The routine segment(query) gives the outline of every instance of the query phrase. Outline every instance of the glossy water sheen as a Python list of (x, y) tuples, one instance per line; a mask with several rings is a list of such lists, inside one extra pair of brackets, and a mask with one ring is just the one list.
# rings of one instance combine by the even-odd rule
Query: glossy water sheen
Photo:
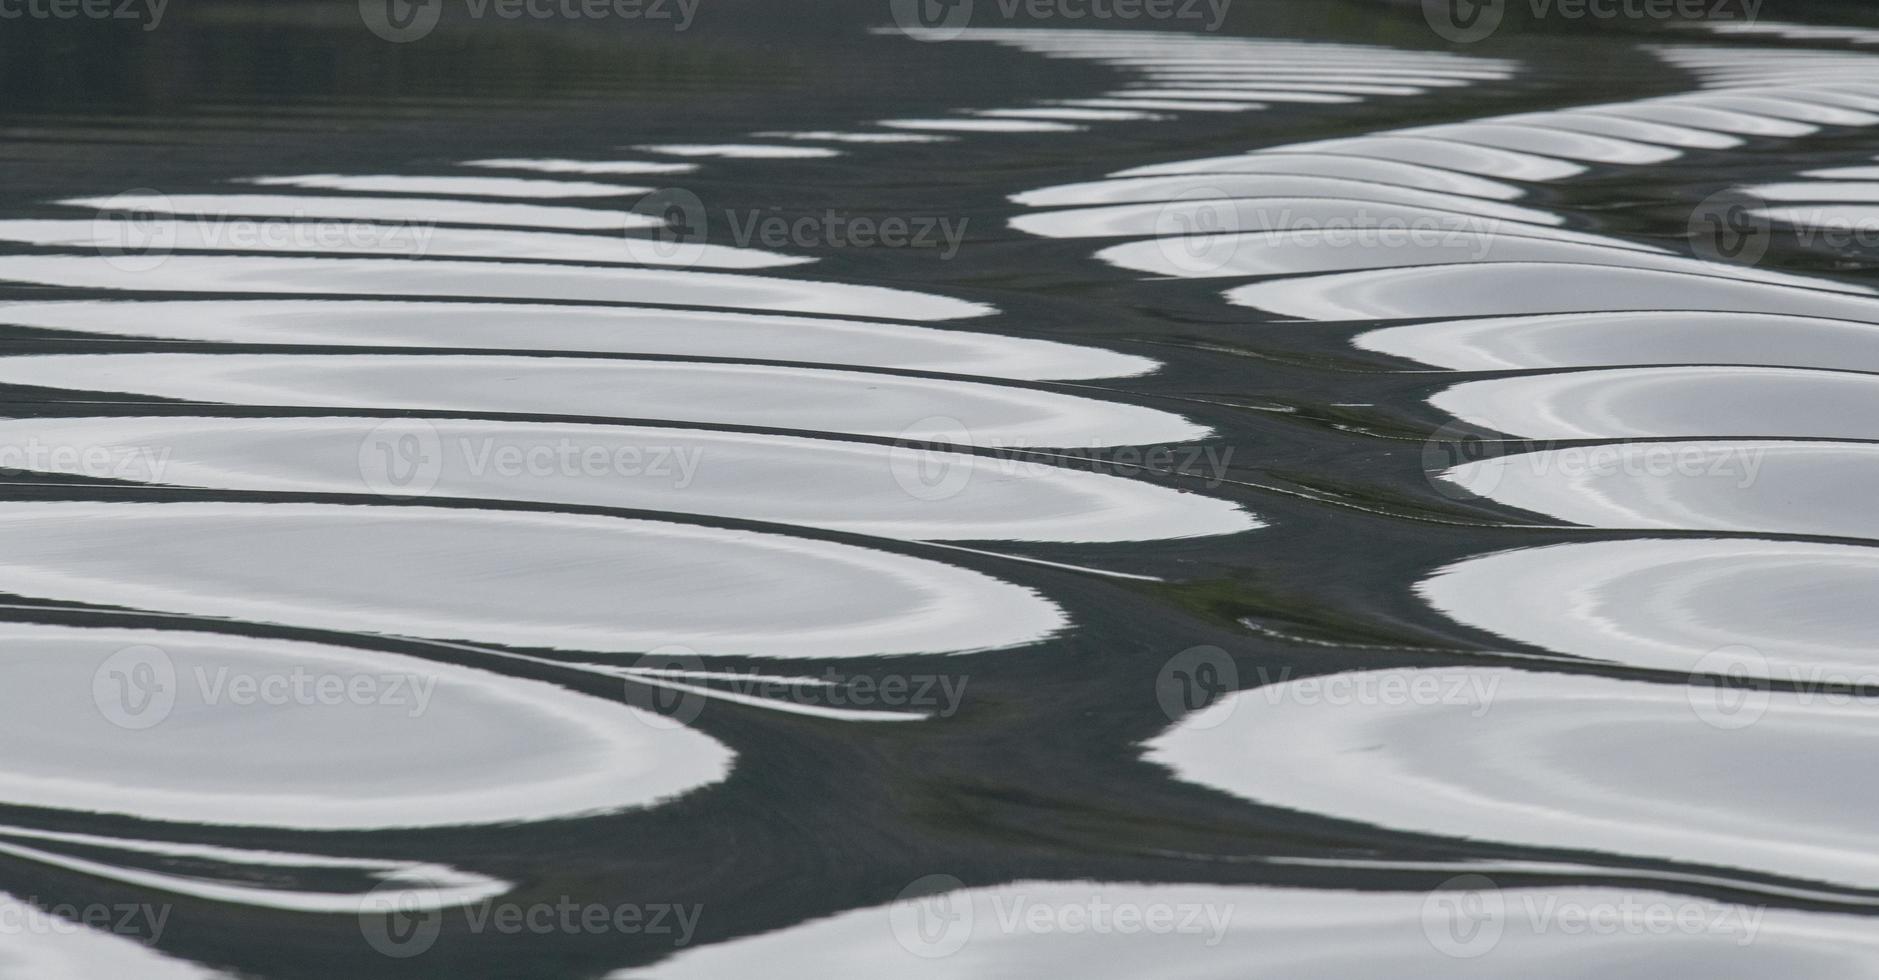
[[(60, 459), (17, 460), (38, 471), (85, 475), (88, 454), (123, 461), (108, 468), (111, 478), (228, 490), (416, 496), (533, 502), (736, 517), (910, 539), (1121, 541), (1233, 533), (1260, 526), (1255, 519), (1227, 501), (1053, 465), (864, 443), (688, 429), (457, 420), (150, 418), (0, 420), (0, 456), (38, 441), (53, 442), (77, 454), (62, 468)], [(396, 455), (409, 437), (419, 448), (411, 480), (399, 482), (408, 462)]]
[(1867, 639), (1876, 619), (1870, 599), (1879, 583), (1879, 549), (1855, 545), (1744, 539), (1642, 539), (1577, 543), (1511, 551), (1465, 560), (1444, 569), (1417, 586), (1418, 593), (1440, 611), (1474, 627), (1554, 651), (1592, 659), (1681, 671), (1698, 669), (1805, 680), (1821, 669), (1843, 674), (1842, 682), (1866, 676), (1877, 660)]
[[(515, 822), (644, 806), (724, 778), (732, 754), (708, 738), (627, 705), (574, 694), (557, 686), (387, 653), (216, 634), (141, 630), (91, 630), (12, 624), (0, 629), (10, 673), (21, 681), (0, 725), (0, 742), (26, 748), (0, 767), (0, 790), (12, 802), (69, 810), (118, 813), (160, 820), (325, 829)], [(166, 683), (172, 694), (137, 713), (108, 716), (92, 704), (95, 685), (115, 683), (143, 665)], [(309, 680), (332, 677), (319, 710), (273, 711), (267, 698), (290, 700), (296, 669)], [(330, 684), (372, 685), (377, 702), (351, 701)], [(248, 696), (227, 685), (243, 677), (278, 679)]]
[(262, 355), (130, 354), (0, 358), (0, 382), (121, 393), (194, 402), (278, 406), (408, 409), (670, 420), (811, 430), (1005, 447), (1082, 447), (1192, 441), (1210, 431), (1169, 412), (1048, 391), (982, 383), (785, 366), (537, 357), (409, 355)]
[(1591, 450), (1571, 449), (1523, 453), (1467, 464), (1441, 474), (1441, 478), (1508, 505), (1588, 526), (1627, 529), (1682, 529), (1879, 538), (1879, 512), (1865, 491), (1879, 478), (1879, 443), (1789, 442), (1714, 440), (1623, 444)]
[(354, 347), (392, 347), (640, 354), (802, 362), (1034, 380), (1135, 376), (1159, 367), (1147, 357), (1051, 341), (919, 327), (910, 324), (688, 310), (557, 305), (325, 300), (87, 301), (53, 303), (0, 303), (0, 323), (100, 335), (227, 343)]
[(1436, 394), (1429, 402), (1447, 413), (1503, 433), (1540, 438), (1706, 437), (1787, 437), (1865, 439), (1879, 433), (1879, 377), (1856, 373), (1756, 367), (1665, 367), (1532, 375), (1467, 382)]
[[(1767, 314), (1665, 311), (1574, 314), (1436, 321), (1372, 330), (1353, 339), (1356, 346), (1451, 370), (1478, 371), (1647, 364), (1734, 364), (1846, 369), (1879, 373), (1879, 326), (1865, 323)], [(1771, 332), (1781, 338), (1779, 345), (1767, 342)]]
[(175, 255), (164, 258), (159, 277), (105, 257), (73, 255), (0, 256), (0, 279), (79, 288), (265, 294), (419, 296), (727, 307), (852, 316), (889, 316), (922, 320), (979, 316), (991, 311), (982, 304), (891, 288), (719, 273), (443, 260), (345, 259)]
[[(1454, 957), (1434, 944), (1448, 918), (1423, 892), (1359, 893), (1249, 886), (1020, 881), (846, 913), (779, 932), (684, 953), (631, 976), (677, 979), (756, 975), (801, 980), (826, 976), (832, 961), (857, 963), (908, 978), (1041, 975), (1070, 968), (1080, 977), (1121, 979), (1165, 974), (1171, 962), (1190, 980), (1230, 980), (1249, 972), (1319, 980), (1383, 980), (1407, 976), (1500, 977), (1571, 978), (1595, 968), (1601, 976), (1644, 979), (1659, 976), (1651, 961), (1670, 958), (1709, 977), (1754, 980), (1769, 971), (1822, 972), (1851, 977), (1879, 976), (1879, 950), (1857, 916), (1806, 916), (1774, 912), (1762, 917), (1752, 945), (1743, 943), (1746, 934), (1630, 936), (1616, 927), (1573, 935), (1518, 923), (1476, 944), (1453, 940), (1453, 949), (1492, 948), (1493, 956)], [(1647, 892), (1575, 888), (1512, 890), (1492, 895), (1504, 912), (1520, 916), (1525, 908), (1681, 906), (1683, 900)], [(1743, 908), (1701, 901), (1703, 921), (1738, 921)], [(1114, 918), (1118, 908), (1141, 916), (1141, 921)], [(1146, 922), (1150, 913), (1164, 919), (1155, 929)]]
[[(811, 539), (646, 520), (459, 509), (288, 504), (137, 504), (31, 503), (0, 506), (0, 538), (12, 559), (0, 575), (0, 591), (42, 598), (326, 629), (619, 654), (679, 645), (703, 654), (808, 657), (957, 652), (1034, 643), (1065, 625), (1062, 611), (1035, 592), (937, 562)], [(710, 599), (722, 593), (741, 597), (733, 609)]]
[[(1232, 696), (1150, 743), (1149, 759), (1170, 767), (1177, 777), (1270, 805), (1405, 830), (1756, 871), (1869, 888), (1879, 879), (1869, 815), (1876, 794), (1870, 782), (1830, 778), (1861, 757), (1877, 726), (1868, 705), (1830, 706), (1784, 694), (1766, 695), (1754, 724), (1734, 729), (1705, 722), (1684, 686), (1500, 669), (1447, 669), (1401, 673), (1400, 681), (1435, 690), (1492, 690), (1491, 702), (1351, 703), (1335, 707), (1290, 694), (1289, 685)], [(1749, 774), (1766, 792), (1742, 795), (1719, 772)]]

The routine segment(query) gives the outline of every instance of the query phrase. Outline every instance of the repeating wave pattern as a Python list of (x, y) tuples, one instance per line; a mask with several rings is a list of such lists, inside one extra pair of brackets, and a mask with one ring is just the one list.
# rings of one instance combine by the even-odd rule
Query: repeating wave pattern
[[(1473, 555), (1426, 573), (1414, 596), (1526, 662), (1344, 675), (1345, 681), (1427, 694), (1335, 701), (1324, 677), (1271, 681), (1225, 697), (1148, 742), (1147, 758), (1183, 779), (1257, 805), (1407, 833), (1587, 854), (1603, 863), (1654, 862), (1714, 880), (1794, 882), (1790, 887), (1866, 906), (1874, 889), (1867, 787), (1821, 775), (1849, 771), (1872, 727), (1869, 706), (1822, 693), (1872, 676), (1874, 529), (1861, 491), (1878, 429), (1871, 369), (1879, 312), (1865, 281), (1769, 267), (1708, 246), (1703, 205), (1682, 233), (1695, 247), (1609, 230), (1570, 203), (1579, 182), (1679, 165), (1715, 169), (1803, 139), (1857, 146), (1879, 119), (1878, 60), (1852, 53), (1655, 46), (1649, 51), (1700, 79), (1700, 91), (1398, 129), (1131, 168), (1099, 180), (1023, 192), (1011, 227), (1037, 237), (1100, 241), (1100, 262), (1162, 280), (1228, 280), (1219, 296), (1246, 311), (1353, 328), (1355, 346), (1434, 369), (1428, 407), (1451, 423), (1429, 441), (1431, 463), (1456, 447), (1487, 446), (1488, 456), (1430, 471), (1431, 484), (1456, 505), (1487, 501), (1591, 529), (1634, 534)], [(1749, 206), (1716, 217), (1801, 226), (1787, 200), (1860, 208), (1878, 168), (1810, 170), (1803, 181), (1741, 187)], [(1723, 679), (1763, 681), (1744, 696)], [(1697, 969), (1732, 976), (1741, 962)], [(1488, 375), (1444, 382), (1441, 371)]]
[[(1249, 363), (1188, 342), (1115, 350), (982, 327), (1005, 308), (993, 276), (950, 290), (832, 271), (796, 251), (666, 241), (664, 220), (635, 212), (661, 176), (846, 160), (908, 144), (979, 150), (1008, 134), (1061, 135), (1198, 114), (1347, 106), (1514, 81), (1522, 65), (1467, 55), (1130, 31), (962, 30), (952, 36), (1128, 73), (1100, 95), (834, 128), (646, 137), (625, 160), (487, 154), (422, 172), (250, 173), (226, 193), (61, 196), (0, 224), (0, 279), (47, 292), (0, 303), (0, 324), (30, 332), (0, 358), (0, 382), (22, 410), (0, 420), (0, 589), (12, 675), (0, 743), (32, 747), (0, 763), (0, 862), (174, 903), (203, 921), (383, 943), (384, 912), (417, 917), (586, 894), (640, 896), (680, 879), (729, 913), (696, 946), (607, 978), (758, 976), (1451, 976), (1879, 976), (1872, 786), (1859, 780), (1874, 722), (1844, 678), (1871, 676), (1879, 555), (1868, 504), (1879, 300), (1864, 280), (1778, 262), (1740, 263), (1581, 206), (1595, 183), (1859, 145), (1879, 120), (1879, 88), (1863, 55), (1660, 46), (1644, 49), (1702, 84), (1683, 94), (1412, 126), (1144, 165), (1009, 196), (1017, 247), (1096, 251), (1082, 283), (1125, 323), (1164, 290), (1196, 288), (1231, 329), (1339, 329), (1414, 395), (1405, 419), (1318, 382), (1296, 402), (1214, 394)], [(1375, 511), (1353, 525), (1398, 587), (1389, 616), (1440, 621), (1414, 645), (1323, 622), (1330, 641), (1261, 625), (1284, 590), (1335, 592), (1337, 570), (1273, 561), (1233, 581), (1188, 578), (1213, 543), (1313, 550), (1306, 514), (1334, 502)], [(1076, 465), (1094, 451), (1207, 446), (1238, 413), (1307, 418), (1345, 443), (1388, 444), (1360, 466), (1411, 475), (1419, 493), (1335, 500), (1308, 481), (1347, 461), (1299, 449), (1291, 428), (1252, 428), (1302, 473), (1218, 495)], [(232, 977), (102, 933), (46, 933), (0, 948), (0, 976)], [(950, 681), (974, 663), (1002, 686), (949, 728), (930, 705), (843, 705), (834, 667)], [(1749, 185), (1751, 230), (1808, 228), (1787, 207), (1860, 207), (1875, 171), (1856, 161)], [(297, 669), (381, 695), (369, 710), (245, 711), (212, 702), (227, 678), (292, 677)], [(1491, 526), (1509, 546), (1427, 563), (1393, 553), (1403, 513), (1442, 533)], [(1126, 706), (1111, 682), (1163, 657), (1168, 621), (1135, 622), (1139, 595), (1179, 605), (1197, 642)], [(1702, 929), (1548, 928), (1588, 908), (1695, 916)], [(519, 953), (593, 977), (621, 960), (601, 938)], [(1025, 786), (986, 775), (987, 749), (1057, 775)], [(281, 239), (227, 240), (205, 218), (270, 218)], [(487, 934), (412, 973), (474, 975)], [(1124, 388), (1177, 362), (1201, 376), (1168, 395)], [(973, 881), (932, 873), (886, 903), (880, 877), (976, 866)], [(1487, 446), (1484, 458), (1402, 451), (1401, 435), (1440, 425), (1424, 449)], [(1386, 692), (1351, 702), (1325, 693), (1340, 681)], [(1250, 626), (1262, 634), (1252, 658), (1225, 654)], [(40, 906), (8, 885), (0, 915)], [(846, 845), (790, 862), (818, 834)], [(1454, 922), (1510, 924), (1483, 940)], [(1118, 544), (1150, 557), (1118, 572)], [(331, 240), (293, 230), (338, 221)]]
[[(7, 324), (100, 337), (241, 346), (246, 352), (6, 356), (7, 382), (49, 392), (65, 415), (5, 419), (12, 472), (54, 481), (61, 499), (6, 502), (7, 593), (44, 609), (107, 609), (184, 628), (105, 628), (10, 622), (0, 630), (16, 683), (0, 740), (38, 748), (0, 767), (0, 797), (13, 806), (148, 824), (149, 839), (0, 828), (0, 855), (194, 899), (276, 911), (354, 915), (372, 907), (431, 910), (491, 901), (517, 887), (494, 877), (416, 861), (266, 851), (164, 840), (168, 826), (332, 832), (536, 823), (654, 808), (724, 782), (738, 763), (731, 746), (688, 724), (701, 700), (830, 722), (921, 721), (927, 709), (822, 707), (743, 688), (815, 689), (825, 678), (749, 671), (751, 659), (820, 661), (996, 651), (1008, 657), (1077, 625), (1040, 590), (959, 563), (931, 542), (1117, 542), (1238, 534), (1262, 525), (1237, 504), (1124, 477), (1054, 465), (1048, 450), (1193, 443), (1213, 432), (1177, 413), (1104, 397), (1100, 387), (1061, 382), (1152, 374), (1156, 360), (1106, 349), (931, 326), (996, 312), (986, 303), (899, 288), (775, 276), (815, 258), (711, 243), (668, 248), (663, 221), (627, 209), (652, 189), (613, 180), (697, 171), (701, 163), (489, 157), (461, 164), (483, 174), (276, 174), (240, 179), (255, 192), (78, 196), (56, 202), (85, 217), (0, 220), (0, 239), (30, 248), (0, 257), (0, 278), (83, 291), (79, 298), (6, 304)], [(232, 712), (214, 702), (220, 678), (313, 673), (347, 688), (397, 684), (411, 711)], [(0, 953), (6, 976), (211, 976), (121, 940), (71, 941)], [(677, 157), (814, 158), (833, 150), (736, 144), (663, 144), (647, 150)], [(91, 707), (99, 683), (156, 689), (165, 700), (126, 719)], [(625, 703), (522, 675), (547, 668), (628, 687)], [(278, 238), (221, 237), (228, 216), (264, 219)], [(100, 482), (155, 494), (84, 499)], [(184, 487), (240, 499), (175, 499)], [(282, 640), (261, 630), (347, 639)]]

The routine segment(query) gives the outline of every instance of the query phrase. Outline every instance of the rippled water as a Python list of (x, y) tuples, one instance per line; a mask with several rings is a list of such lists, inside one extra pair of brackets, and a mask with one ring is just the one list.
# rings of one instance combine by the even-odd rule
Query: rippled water
[(702, 0), (685, 25), (446, 15), (432, 34), (393, 44), (350, 4), (193, 5), (155, 26), (28, 22), (0, 38), (11, 98), (0, 155), (0, 651), (11, 671), (0, 735), (0, 977), (1662, 977), (1879, 976), (1869, 743), (1877, 716), (1879, 301), (1879, 33), (1858, 8), (1821, 10), (1818, 22), (1524, 23), (1451, 44), (1415, 4), (1276, 2), (1160, 24), (994, 12), (909, 26), (898, 2), (795, 6)]

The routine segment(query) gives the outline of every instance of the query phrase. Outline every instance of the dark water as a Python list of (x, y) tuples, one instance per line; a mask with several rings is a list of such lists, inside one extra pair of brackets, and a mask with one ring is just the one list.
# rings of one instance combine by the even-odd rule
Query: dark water
[(710, 1), (628, 21), (447, 16), (408, 44), (375, 37), (353, 4), (176, 5), (158, 23), (9, 21), (0, 38), (8, 101), (0, 146), (1, 632), (13, 677), (0, 723), (0, 977), (1879, 976), (1869, 743), (1874, 731), (1879, 309), (1879, 25), (1855, 5), (1729, 22), (1591, 21), (1514, 8), (1491, 38), (1448, 44), (1414, 5), (1263, 2), (1152, 23), (977, 13), (969, 32), (909, 38), (887, 4), (769, 5)]

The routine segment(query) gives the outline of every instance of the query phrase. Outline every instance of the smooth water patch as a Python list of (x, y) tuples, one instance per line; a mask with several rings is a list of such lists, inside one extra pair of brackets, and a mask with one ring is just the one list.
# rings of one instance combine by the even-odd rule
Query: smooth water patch
[(1705, 129), (1746, 136), (1790, 138), (1812, 135), (1819, 131), (1817, 126), (1691, 102), (1686, 96), (1672, 97), (1598, 106), (1582, 110), (1591, 114), (1641, 119), (1697, 129)]
[(433, 194), (457, 197), (539, 198), (565, 198), (612, 197), (650, 193), (653, 188), (585, 181), (459, 176), (349, 175), (335, 174), (310, 174), (304, 175), (245, 178), (239, 181), (264, 186), (282, 186), (363, 193)]
[(1447, 124), (1395, 131), (1404, 136), (1430, 136), (1472, 144), (1575, 160), (1618, 165), (1645, 165), (1662, 163), (1679, 158), (1682, 152), (1656, 144), (1644, 143), (1618, 137), (1595, 135), (1567, 129), (1552, 129), (1541, 122), (1515, 123), (1502, 120)]
[(1580, 110), (1566, 110), (1508, 115), (1483, 119), (1484, 123), (1532, 124), (1551, 129), (1572, 131), (1689, 149), (1721, 150), (1741, 146), (1745, 141), (1737, 137), (1712, 131)]
[(697, 168), (696, 164), (674, 162), (577, 160), (554, 158), (497, 158), (465, 161), (460, 165), (490, 169), (525, 170), (547, 173), (570, 173), (591, 175), (669, 174), (694, 172)]
[(216, 343), (608, 353), (801, 362), (1030, 380), (1132, 377), (1156, 371), (1160, 363), (1145, 357), (1053, 341), (880, 322), (679, 309), (369, 300), (83, 300), (39, 303), (0, 302), (0, 324), (119, 337), (144, 337)]
[(1879, 373), (1879, 326), (1860, 322), (1791, 316), (1721, 312), (1652, 311), (1589, 313), (1435, 321), (1372, 330), (1353, 338), (1354, 346), (1460, 372), (1658, 364), (1668, 365), (1725, 364), (1855, 370)]
[(1040, 237), (1059, 238), (1145, 236), (1190, 234), (1319, 231), (1333, 233), (1374, 228), (1407, 239), (1411, 235), (1429, 238), (1458, 233), (1490, 234), (1499, 231), (1565, 241), (1609, 242), (1600, 236), (1537, 224), (1513, 223), (1501, 215), (1482, 215), (1470, 202), (1469, 212), (1387, 201), (1387, 191), (1376, 198), (1301, 196), (1223, 198), (1200, 191), (1177, 201), (1111, 205), (1020, 213), (1009, 220), (1012, 228)]
[(1879, 783), (1844, 777), (1865, 765), (1879, 722), (1869, 705), (1827, 704), (1795, 694), (1762, 692), (1752, 724), (1731, 726), (1704, 706), (1717, 689), (1503, 669), (1447, 668), (1388, 672), (1405, 690), (1474, 692), (1480, 698), (1364, 698), (1334, 705), (1308, 692), (1317, 679), (1295, 680), (1230, 695), (1150, 742), (1147, 758), (1170, 768), (1178, 778), (1267, 805), (1413, 833), (1707, 865), (1869, 889), (1879, 882), (1878, 834), (1869, 816), (1879, 804)]
[[(422, 198), (388, 197), (381, 198), (250, 194), (123, 194), (110, 197), (79, 197), (60, 200), (57, 204), (98, 209), (101, 217), (124, 217), (137, 212), (194, 216), (203, 227), (231, 226), (230, 215), (270, 218), (354, 220), (396, 223), (533, 227), (572, 230), (617, 231), (666, 227), (662, 217), (634, 212), (589, 208)], [(165, 226), (159, 223), (153, 230), (160, 233)]]
[(438, 260), (168, 255), (155, 267), (113, 256), (57, 255), (0, 255), (0, 280), (91, 289), (246, 294), (404, 296), (721, 307), (846, 316), (933, 320), (980, 316), (995, 312), (989, 305), (903, 289), (784, 278), (682, 270)]
[[(256, 225), (251, 232), (214, 223), (181, 221), (160, 231), (162, 247), (184, 250), (252, 253), (291, 252), (383, 256), (408, 258), (505, 259), (584, 264), (668, 265), (714, 269), (765, 269), (807, 264), (817, 260), (756, 249), (693, 242), (679, 247), (654, 239), (518, 230), (416, 227), (356, 221), (341, 224), (280, 221)], [(151, 233), (148, 220), (103, 218), (94, 220), (0, 220), (0, 240), (45, 247), (80, 247), (108, 254), (137, 252), (133, 246)]]
[(861, 547), (784, 535), (612, 517), (408, 506), (224, 503), (57, 503), (0, 503), (1, 591), (37, 598), (318, 629), (611, 654), (633, 654), (680, 646), (698, 654), (820, 658), (976, 651), (1018, 646), (1044, 639), (1068, 625), (1064, 612), (1034, 591), (951, 565)]
[(841, 151), (824, 147), (766, 144), (657, 144), (634, 147), (639, 150), (683, 157), (714, 157), (732, 159), (826, 159), (841, 156)]
[(1044, 120), (973, 118), (930, 118), (926, 119), (901, 119), (881, 120), (877, 124), (886, 128), (906, 130), (971, 133), (1023, 134), (1076, 132), (1087, 128), (1076, 124)]
[(1197, 174), (1267, 174), (1348, 179), (1501, 201), (1518, 199), (1527, 193), (1517, 186), (1469, 174), (1397, 160), (1329, 153), (1261, 152), (1148, 165), (1115, 172), (1111, 178), (1143, 177)]
[(1401, 161), (1479, 175), (1540, 182), (1575, 176), (1588, 170), (1584, 165), (1551, 157), (1424, 136), (1375, 135), (1332, 139), (1273, 147), (1263, 152), (1274, 153), (1308, 152), (1345, 154)]
[(496, 355), (187, 354), (189, 353), (0, 356), (0, 384), (115, 392), (190, 402), (266, 406), (582, 416), (597, 418), (674, 421), (854, 434), (1005, 448), (1075, 448), (1191, 442), (1211, 436), (1211, 429), (1161, 410), (1048, 391), (965, 381), (773, 365)]
[(1580, 542), (1501, 552), (1462, 561), (1439, 570), (1416, 587), (1417, 594), (1445, 615), (1480, 629), (1558, 653), (1642, 667), (1818, 681), (1870, 677), (1879, 660), (1870, 640), (1879, 618), (1879, 547), (1750, 539), (1683, 539)]
[[(1375, 181), (1321, 176), (1236, 174), (1192, 174), (1154, 177), (1120, 178), (1046, 188), (1011, 196), (1013, 202), (1032, 207), (1053, 207), (1067, 205), (1137, 205), (1150, 203), (1219, 209), (1224, 220), (1229, 204), (1241, 209), (1243, 202), (1277, 199), (1335, 199), (1354, 205), (1385, 203), (1450, 212), (1459, 212), (1512, 222), (1551, 226), (1563, 225), (1563, 218), (1553, 213), (1460, 194), (1431, 191)], [(1229, 231), (1235, 228), (1217, 226), (1208, 230)], [(1171, 225), (1162, 228), (1162, 234), (1177, 230)], [(1290, 227), (1291, 223), (1281, 220), (1277, 227)], [(1258, 214), (1269, 221), (1266, 210)]]
[(753, 133), (755, 137), (843, 143), (874, 144), (908, 144), (948, 142), (956, 138), (942, 135), (893, 132), (863, 132), (815, 130), (811, 131), (769, 131)]
[(1879, 484), (1879, 443), (1751, 441), (1722, 441), (1638, 443), (1520, 453), (1465, 464), (1440, 474), (1441, 479), (1504, 504), (1585, 526), (1613, 529), (1673, 529), (1855, 537), (1879, 541), (1879, 506), (1874, 505), (1871, 489)]
[[(536, 502), (741, 518), (899, 538), (932, 540), (1131, 541), (1236, 533), (1262, 525), (1232, 502), (1135, 480), (1026, 461), (862, 443), (692, 429), (440, 419), (316, 418), (80, 417), (0, 420), (0, 463), (12, 469), (236, 491), (353, 494)], [(25, 451), (33, 445), (60, 446), (60, 451), (38, 459)], [(105, 468), (89, 465), (98, 458), (115, 461)]]
[[(1765, 909), (1648, 891), (1584, 887), (1497, 889), (1484, 877), (1459, 878), (1453, 891), (1389, 892), (1217, 885), (1023, 881), (968, 889), (942, 875), (958, 891), (906, 896), (885, 907), (854, 909), (777, 931), (688, 950), (656, 965), (613, 973), (607, 980), (711, 980), (738, 976), (814, 980), (845, 972), (916, 980), (1064, 976), (1102, 980), (1178, 977), (1182, 980), (1241, 980), (1254, 975), (1292, 980), (1398, 980), (1408, 977), (1659, 980), (1667, 973), (1718, 980), (1763, 980), (1770, 975), (1879, 978), (1879, 948), (1864, 917)], [(1668, 928), (1673, 913), (1700, 918), (1701, 928)], [(1576, 922), (1589, 912), (1607, 925), (1582, 929)]]
[(1715, 274), (1700, 275), (1620, 267), (1542, 263), (1497, 263), (1487, 266), (1453, 265), (1374, 270), (1274, 280), (1239, 286), (1224, 293), (1230, 303), (1308, 320), (1360, 320), (1654, 310), (1788, 314), (1879, 323), (1879, 301), (1831, 290), (1867, 288), (1828, 281), (1815, 289), (1740, 280), (1730, 266), (1715, 266)]
[(1879, 437), (1879, 375), (1786, 368), (1721, 366), (1705, 367), (1667, 366), (1605, 369), (1487, 379), (1461, 383), (1431, 396), (1429, 404), (1455, 417), (1502, 433), (1542, 439), (1691, 438), (1801, 438), (1866, 440)]
[(733, 753), (708, 737), (641, 709), (535, 681), (420, 658), (320, 644), (192, 632), (78, 628), (0, 623), (11, 693), (0, 717), (0, 742), (11, 746), (0, 766), (0, 799), (12, 804), (188, 823), (328, 830), (504, 823), (560, 818), (643, 807), (724, 779)]
[[(1467, 227), (1471, 223), (1458, 216), (1445, 227), (1407, 227), (1384, 220), (1373, 227), (1310, 228), (1286, 231), (1252, 231), (1230, 235), (1193, 235), (1119, 244), (1099, 251), (1096, 257), (1118, 267), (1160, 276), (1191, 278), (1272, 276), (1456, 264), (1472, 266), (1543, 262), (1610, 266), (1704, 275), (1715, 267), (1694, 258), (1657, 253), (1616, 239), (1605, 245), (1558, 239), (1549, 230), (1517, 225), (1495, 233)], [(1741, 278), (1788, 284), (1806, 284), (1808, 278), (1749, 269)]]

